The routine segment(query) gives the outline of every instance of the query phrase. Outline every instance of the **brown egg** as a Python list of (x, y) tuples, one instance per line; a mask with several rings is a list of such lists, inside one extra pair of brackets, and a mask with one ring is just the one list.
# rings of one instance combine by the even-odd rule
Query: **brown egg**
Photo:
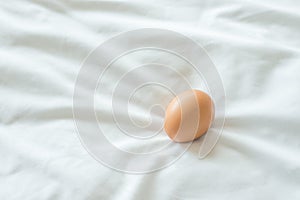
[(173, 99), (169, 104), (166, 111), (165, 118), (164, 127), (165, 131), (172, 140), (176, 142), (188, 142), (198, 138), (208, 131), (214, 117), (214, 106), (212, 100), (209, 95), (199, 90), (189, 90), (180, 94)]

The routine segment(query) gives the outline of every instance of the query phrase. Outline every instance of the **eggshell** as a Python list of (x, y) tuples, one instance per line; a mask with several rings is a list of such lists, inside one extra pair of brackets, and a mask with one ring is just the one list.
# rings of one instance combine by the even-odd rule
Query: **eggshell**
[(214, 106), (212, 100), (209, 95), (202, 91), (198, 90), (189, 90), (180, 94), (173, 99), (169, 104), (166, 110), (165, 116), (164, 129), (165, 131), (172, 140), (176, 142), (188, 142), (198, 138), (207, 132), (213, 120), (214, 114)]

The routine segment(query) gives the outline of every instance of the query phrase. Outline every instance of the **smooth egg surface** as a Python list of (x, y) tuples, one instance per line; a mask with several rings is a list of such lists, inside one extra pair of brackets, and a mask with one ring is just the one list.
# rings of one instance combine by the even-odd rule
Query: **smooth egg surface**
[(198, 138), (207, 132), (213, 120), (214, 116), (214, 105), (212, 100), (209, 95), (202, 91), (198, 90), (188, 90), (176, 96), (169, 104), (166, 110), (165, 117), (164, 125), (164, 129), (167, 134), (173, 141), (178, 142), (187, 142), (192, 141)]

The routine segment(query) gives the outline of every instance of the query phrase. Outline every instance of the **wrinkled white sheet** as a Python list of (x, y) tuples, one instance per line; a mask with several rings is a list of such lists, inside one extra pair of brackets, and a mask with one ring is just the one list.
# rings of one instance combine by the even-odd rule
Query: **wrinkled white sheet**
[[(146, 199), (228, 199), (232, 200), (249, 199), (300, 200), (300, 102), (299, 86), (300, 82), (300, 5), (299, 1), (270, 0), (254, 1), (191, 1), (184, 3), (172, 1), (156, 1), (149, 3), (137, 1), (127, 2), (113, 2), (66, 0), (58, 1), (43, 0), (22, 1), (1, 1), (0, 6), (0, 174), (0, 199), (71, 199), (75, 200), (90, 199), (130, 199), (137, 200)], [(147, 27), (166, 28), (184, 34), (205, 47), (218, 69), (223, 80), (226, 93), (226, 122), (222, 136), (213, 152), (205, 160), (198, 160), (197, 155), (198, 147), (193, 145), (175, 164), (163, 170), (154, 173), (143, 175), (124, 174), (110, 169), (97, 162), (85, 151), (77, 137), (72, 114), (72, 98), (75, 80), (84, 59), (90, 52), (102, 42), (118, 33), (134, 29)], [(107, 123), (106, 128), (114, 125)]]

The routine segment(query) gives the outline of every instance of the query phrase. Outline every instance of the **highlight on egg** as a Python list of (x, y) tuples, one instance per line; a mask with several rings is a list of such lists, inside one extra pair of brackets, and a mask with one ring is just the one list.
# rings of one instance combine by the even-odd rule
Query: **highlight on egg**
[(164, 129), (167, 134), (173, 141), (178, 142), (189, 142), (197, 139), (207, 132), (211, 125), (214, 117), (214, 105), (212, 100), (210, 96), (204, 92), (199, 90), (188, 90), (178, 95), (171, 101), (167, 107), (165, 114)]

